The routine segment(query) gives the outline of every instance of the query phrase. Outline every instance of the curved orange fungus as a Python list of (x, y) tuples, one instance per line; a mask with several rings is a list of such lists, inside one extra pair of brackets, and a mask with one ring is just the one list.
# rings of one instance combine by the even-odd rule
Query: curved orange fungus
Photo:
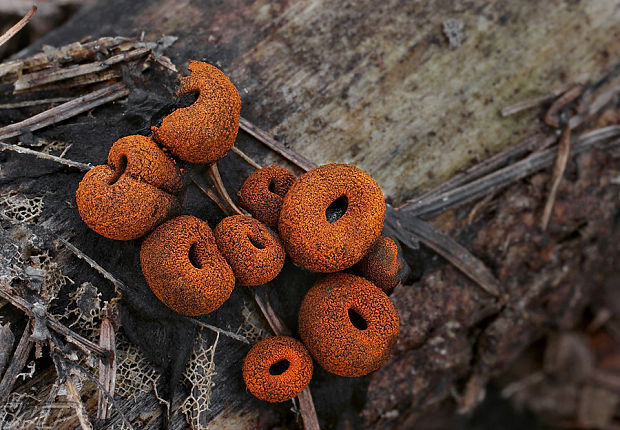
[(180, 216), (164, 223), (151, 233), (143, 242), (140, 253), (140, 260), (143, 274), (149, 286), (158, 299), (175, 311), (183, 315), (196, 316), (209, 313), (220, 307), (229, 297), (235, 285), (234, 275), (230, 267), (218, 249), (212, 232), (208, 224), (193, 216)]
[(344, 273), (329, 275), (312, 287), (303, 300), (299, 314), (299, 330), (302, 340), (315, 359), (325, 370), (341, 376), (354, 377), (365, 375), (376, 370), (390, 358), (391, 348), (399, 333), (399, 320), (398, 313), (385, 293), (364, 278)]
[(174, 193), (179, 192), (182, 186), (181, 174), (172, 160), (164, 154), (150, 138), (137, 135), (124, 137), (115, 142), (109, 152), (107, 165), (96, 166), (86, 174), (80, 183), (76, 192), (76, 204), (81, 217), (88, 226), (97, 233), (110, 239), (127, 240), (138, 238), (146, 234), (166, 219), (179, 205)]
[(243, 378), (247, 388), (256, 397), (267, 402), (283, 402), (296, 396), (309, 384), (313, 371), (312, 360), (306, 348), (298, 341), (292, 338), (284, 336), (277, 336), (264, 339), (254, 345), (245, 357), (243, 364)]
[(218, 247), (232, 268), (239, 285), (250, 286), (262, 285), (274, 279), (282, 269), (285, 259), (285, 251), (280, 241), (276, 235), (258, 220), (245, 215), (233, 215), (225, 218), (215, 227), (214, 232)]
[(296, 178), (294, 174), (282, 167), (273, 165), (258, 169), (248, 176), (242, 185), (239, 194), (239, 201), (242, 207), (246, 209), (257, 219), (276, 231), (284, 196), (286, 195)]
[(238, 131), (241, 103), (237, 89), (227, 76), (217, 68), (204, 62), (192, 60), (189, 64), (190, 75), (181, 78), (181, 85), (177, 92), (178, 96), (197, 91), (199, 95), (196, 101), (190, 106), (177, 109), (163, 119), (160, 128), (152, 127), (155, 140), (170, 150), (172, 154), (187, 162), (211, 164), (224, 156), (233, 145)]
[(294, 263), (311, 270), (319, 272), (336, 272), (352, 266), (362, 258), (380, 234), (385, 216), (385, 204), (381, 190), (374, 180), (366, 173), (352, 165), (340, 164), (328, 164), (311, 170), (297, 179), (284, 198), (279, 221), (279, 232), (289, 255)]

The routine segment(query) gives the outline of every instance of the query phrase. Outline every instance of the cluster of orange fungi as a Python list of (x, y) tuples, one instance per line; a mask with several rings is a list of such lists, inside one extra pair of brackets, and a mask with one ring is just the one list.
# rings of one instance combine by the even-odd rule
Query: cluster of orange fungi
[[(77, 207), (84, 222), (98, 234), (117, 240), (132, 240), (150, 233), (141, 245), (140, 260), (144, 277), (156, 297), (175, 312), (190, 316), (204, 315), (217, 309), (230, 297), (235, 285), (250, 286), (266, 284), (279, 275), (287, 254), (293, 263), (308, 270), (329, 274), (307, 292), (299, 312), (299, 333), (302, 341), (283, 336), (270, 337), (254, 344), (243, 362), (243, 377), (249, 391), (258, 398), (270, 402), (282, 402), (298, 395), (309, 383), (313, 370), (312, 356), (325, 370), (341, 376), (354, 377), (370, 373), (385, 363), (398, 334), (399, 315), (385, 293), (396, 286), (400, 269), (398, 247), (392, 239), (381, 235), (385, 214), (385, 205), (381, 189), (368, 174), (349, 164), (331, 164), (318, 167), (298, 177), (280, 166), (269, 166), (255, 171), (244, 182), (239, 193), (240, 204), (252, 215), (227, 216), (212, 231), (207, 222), (190, 215), (178, 215), (183, 210), (176, 196), (182, 189), (182, 174), (172, 156), (190, 163), (213, 164), (233, 146), (238, 130), (241, 104), (237, 89), (221, 71), (206, 63), (190, 61), (190, 75), (182, 78), (178, 95), (199, 92), (197, 100), (190, 106), (178, 109), (163, 119), (160, 127), (152, 127), (153, 136), (127, 136), (115, 142), (109, 152), (107, 164), (95, 167), (84, 176), (76, 192)], [(357, 275), (341, 271), (354, 271)]]

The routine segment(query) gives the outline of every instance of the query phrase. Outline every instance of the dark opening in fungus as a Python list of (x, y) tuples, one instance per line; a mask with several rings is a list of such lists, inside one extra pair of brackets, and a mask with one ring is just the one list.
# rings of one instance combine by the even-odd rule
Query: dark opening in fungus
[(290, 366), (290, 362), (286, 359), (282, 359), (271, 365), (269, 369), (269, 373), (272, 375), (280, 375), (286, 371), (289, 367)]
[(246, 356), (243, 363), (243, 378), (247, 388), (256, 398), (270, 402), (282, 402), (297, 396), (308, 384), (312, 376), (313, 370), (312, 358), (301, 342), (290, 337), (282, 336), (274, 336), (261, 340), (252, 347)]
[(369, 327), (365, 319), (358, 313), (353, 309), (351, 307), (348, 311), (348, 315), (350, 320), (354, 327), (358, 329), (359, 330), (365, 330)]
[(325, 212), (326, 218), (329, 223), (333, 223), (340, 219), (345, 213), (347, 209), (348, 205), (348, 200), (345, 194), (332, 202), (328, 207)]

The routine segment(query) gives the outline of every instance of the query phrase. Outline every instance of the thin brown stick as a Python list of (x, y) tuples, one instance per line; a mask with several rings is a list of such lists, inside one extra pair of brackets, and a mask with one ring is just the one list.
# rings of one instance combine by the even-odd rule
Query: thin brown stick
[(291, 333), (280, 318), (273, 309), (268, 299), (261, 297), (257, 292), (253, 292), (254, 299), (261, 311), (266, 320), (273, 331), (277, 336), (290, 336)]
[(236, 333), (224, 330), (220, 328), (193, 318), (189, 318), (190, 322), (194, 324), (208, 329), (216, 333), (221, 334), (236, 340), (248, 344), (252, 343), (245, 337)]
[(560, 126), (559, 120), (557, 117), (558, 113), (565, 107), (567, 106), (579, 97), (584, 92), (585, 88), (582, 84), (578, 84), (568, 90), (552, 104), (544, 117), (544, 122), (548, 125), (552, 127), (559, 128)]
[(31, 350), (35, 342), (31, 339), (32, 323), (29, 321), (25, 328), (23, 333), (14, 353), (10, 363), (0, 383), (0, 404), (4, 404), (10, 394), (18, 375), (25, 365)]
[(484, 291), (496, 297), (500, 296), (500, 283), (483, 263), (466, 249), (444, 233), (434, 228), (419, 218), (407, 215), (403, 216), (388, 206), (388, 210), (386, 218), (386, 223), (401, 242), (407, 243), (412, 234), (428, 247), (432, 249), (447, 260), (463, 273), (478, 284)]
[[(104, 357), (108, 356), (109, 352), (103, 349), (96, 344), (80, 335), (62, 324), (52, 317), (46, 314), (45, 319), (48, 327), (61, 334), (66, 338), (67, 342), (74, 344), (87, 353), (94, 353)], [(34, 319), (33, 309), (32, 305), (22, 298), (11, 293), (10, 289), (0, 284), (0, 297), (4, 298), (14, 306), (19, 309), (30, 317)]]
[(557, 97), (564, 93), (576, 84), (572, 83), (562, 85), (562, 86), (548, 93), (541, 96), (515, 103), (502, 109), (500, 114), (504, 117), (507, 117), (528, 109), (530, 109), (548, 101), (552, 100)]
[(140, 47), (127, 52), (120, 53), (102, 61), (98, 61), (67, 68), (62, 68), (52, 71), (44, 70), (27, 74), (21, 75), (14, 84), (14, 91), (17, 93), (33, 88), (56, 82), (98, 73), (104, 71), (110, 67), (118, 63), (131, 61), (146, 55), (151, 51), (148, 48)]
[(39, 114), (33, 116), (25, 120), (0, 128), (0, 139), (8, 138), (18, 136), (26, 132), (31, 132), (62, 121), (114, 100), (127, 96), (131, 92), (121, 83), (117, 83), (92, 92), (83, 96), (75, 98), (70, 101), (49, 109)]
[(67, 97), (59, 97), (55, 98), (50, 98), (44, 99), (32, 100), (17, 102), (12, 103), (0, 104), (0, 109), (13, 109), (40, 105), (44, 104), (48, 104), (64, 102), (71, 100), (71, 98)]
[(115, 333), (113, 326), (109, 318), (105, 317), (101, 322), (100, 336), (99, 345), (104, 349), (111, 353), (107, 359), (100, 358), (99, 365), (99, 381), (105, 390), (99, 390), (98, 397), (97, 418), (105, 420), (110, 418), (111, 410), (111, 405), (107, 400), (104, 393), (106, 392), (113, 397), (115, 392), (116, 371), (117, 369)]
[[(492, 192), (497, 191), (513, 183), (549, 166), (555, 161), (557, 151), (554, 147), (535, 153), (526, 158), (459, 187), (454, 188), (436, 196), (403, 207), (398, 211), (404, 214), (425, 218), (429, 218), (464, 204)], [(600, 141), (620, 136), (620, 126), (613, 125), (582, 134), (571, 147), (570, 155), (576, 155), (590, 148), (596, 143)]]
[(32, 155), (38, 158), (47, 160), (51, 161), (70, 167), (76, 168), (82, 171), (88, 171), (94, 167), (89, 164), (79, 162), (52, 155), (11, 144), (0, 142), (0, 151), (7, 150), (22, 154)]
[(256, 169), (261, 169), (262, 167), (250, 157), (238, 148), (234, 146), (230, 149), (250, 165)]
[(52, 350), (51, 353), (52, 358), (56, 364), (56, 367), (62, 369), (64, 374), (66, 373), (65, 366), (78, 370), (83, 375), (94, 383), (116, 410), (120, 416), (121, 419), (128, 429), (133, 430), (134, 428), (124, 414), (121, 408), (114, 398), (109, 394), (101, 384), (98, 379), (80, 365), (77, 363), (71, 361), (64, 357), (56, 350)]
[(33, 5), (29, 12), (21, 19), (0, 37), (0, 47), (9, 40), (23, 28), (33, 17), (37, 10), (37, 6)]
[(59, 237), (58, 239), (78, 258), (84, 261), (92, 268), (99, 272), (102, 276), (113, 284), (115, 288), (116, 294), (119, 295), (124, 291), (128, 291), (128, 287), (121, 281), (116, 278), (109, 272), (102, 267), (94, 260), (76, 247), (64, 239)]
[(242, 117), (240, 119), (240, 128), (283, 157), (304, 171), (308, 171), (317, 166), (317, 165), (300, 154), (286, 147), (285, 145), (278, 141), (269, 134), (256, 126), (249, 121)]
[(239, 208), (238, 208), (231, 198), (226, 189), (223, 183), (221, 176), (217, 167), (217, 163), (212, 163), (208, 168), (208, 174), (215, 187), (216, 190), (233, 212), (239, 215), (247, 215)]
[(541, 225), (542, 231), (546, 230), (552, 213), (558, 189), (563, 178), (569, 157), (570, 151), (570, 127), (567, 123), (559, 140), (557, 156), (552, 176), (552, 185), (544, 209)]
[(75, 411), (82, 430), (92, 430), (93, 428), (88, 418), (88, 414), (82, 402), (78, 391), (70, 375), (67, 376), (64, 382), (66, 389), (68, 399), (73, 407)]
[(540, 133), (529, 137), (523, 140), (501, 152), (494, 155), (473, 166), (462, 173), (455, 175), (451, 179), (432, 189), (414, 198), (409, 200), (397, 208), (399, 210), (404, 210), (409, 207), (417, 205), (427, 200), (466, 184), (495, 171), (504, 166), (511, 160), (517, 159), (525, 155), (535, 149), (544, 148), (553, 144), (557, 138), (553, 136), (549, 137)]
[(297, 396), (299, 402), (299, 406), (305, 430), (320, 430), (320, 428), (317, 415), (316, 416), (315, 408), (312, 395), (308, 386)]
[(208, 188), (202, 185), (198, 180), (193, 173), (190, 172), (189, 175), (192, 181), (199, 189), (202, 192), (215, 203), (226, 216), (230, 215), (228, 208), (220, 199), (215, 192)]

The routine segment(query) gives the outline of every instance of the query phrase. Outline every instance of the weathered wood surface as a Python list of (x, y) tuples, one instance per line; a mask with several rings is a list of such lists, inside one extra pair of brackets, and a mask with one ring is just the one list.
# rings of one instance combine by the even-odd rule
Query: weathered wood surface
[[(555, 1), (548, 2), (450, 1), (389, 2), (265, 1), (214, 4), (197, 1), (135, 1), (111, 0), (80, 11), (73, 19), (43, 40), (57, 46), (89, 37), (123, 35), (155, 40), (165, 34), (180, 37), (166, 53), (181, 70), (192, 57), (215, 63), (226, 71), (241, 90), (242, 115), (269, 131), (315, 163), (352, 162), (370, 172), (381, 185), (387, 198), (399, 203), (439, 183), (475, 162), (541, 129), (539, 108), (503, 119), (498, 112), (509, 103), (542, 95), (571, 81), (596, 81), (611, 71), (620, 59), (620, 2), (605, 0), (593, 2)], [(342, 380), (317, 371), (312, 386), (321, 423), (329, 427), (369, 425), (375, 427), (408, 426), (437, 401), (453, 395), (458, 381), (465, 378), (480, 384), (548, 327), (566, 324), (583, 303), (573, 297), (590, 293), (591, 289), (572, 288), (564, 279), (580, 279), (605, 256), (614, 255), (613, 246), (605, 241), (594, 256), (581, 249), (582, 242), (570, 236), (600, 215), (599, 230), (589, 230), (581, 239), (597, 244), (605, 234), (618, 237), (613, 227), (614, 197), (602, 188), (588, 196), (583, 189), (596, 177), (610, 178), (614, 171), (595, 167), (610, 161), (598, 154), (580, 161), (582, 181), (568, 187), (559, 202), (566, 226), (530, 239), (536, 224), (533, 215), (544, 202), (541, 179), (533, 191), (515, 187), (497, 203), (502, 210), (493, 223), (493, 215), (481, 215), (474, 227), (449, 217), (443, 222), (460, 234), (459, 238), (487, 260), (513, 299), (532, 286), (539, 286), (521, 302), (511, 305), (497, 303), (452, 268), (433, 263), (420, 282), (397, 290), (392, 297), (402, 316), (402, 335), (394, 359), (380, 373), (358, 380)], [(40, 222), (70, 239), (142, 294), (147, 294), (136, 262), (139, 243), (115, 244), (87, 231), (76, 216), (72, 195), (82, 175), (44, 161), (3, 154), (0, 185), (31, 195), (46, 194), (46, 210)], [(73, 145), (66, 157), (81, 162), (102, 163), (113, 140), (130, 133), (143, 133), (171, 107), (176, 78), (161, 69), (134, 80), (134, 92), (127, 100), (41, 133), (43, 137), (70, 140)], [(272, 407), (254, 400), (243, 389), (238, 366), (248, 347), (229, 339), (221, 339), (211, 416), (214, 427), (262, 425), (285, 418), (290, 404)], [(294, 310), (303, 293), (286, 295), (291, 284), (275, 284), (276, 305), (292, 328), (296, 326)], [(157, 427), (159, 406), (153, 396), (144, 396), (137, 404), (123, 403), (132, 419), (146, 411), (145, 428)], [(243, 293), (237, 292), (222, 313), (207, 321), (234, 331), (239, 322), (233, 310), (244, 302)], [(236, 190), (249, 169), (230, 156), (220, 167), (230, 190)], [(283, 161), (240, 132), (238, 145), (263, 164)], [(463, 44), (451, 47), (443, 27), (448, 18), (463, 22)], [(205, 207), (196, 190), (189, 190), (186, 209), (207, 219), (218, 210)], [(538, 302), (554, 288), (562, 290), (546, 316)], [(581, 213), (568, 204), (570, 198), (600, 206), (599, 212)], [(81, 263), (72, 262), (75, 277), (91, 280), (95, 275)], [(544, 255), (542, 267), (524, 262), (525, 255), (535, 251)], [(501, 342), (506, 325), (521, 323), (524, 328)], [(304, 292), (315, 277), (291, 277)], [(184, 428), (184, 419), (176, 414), (171, 428)], [(146, 321), (155, 328), (168, 320)], [(263, 411), (270, 411), (267, 421), (259, 421)], [(412, 261), (432, 261), (428, 254)], [(553, 249), (548, 241), (565, 241)], [(36, 44), (27, 53), (34, 54), (40, 48)], [(528, 271), (532, 274), (518, 278), (514, 275)]]

